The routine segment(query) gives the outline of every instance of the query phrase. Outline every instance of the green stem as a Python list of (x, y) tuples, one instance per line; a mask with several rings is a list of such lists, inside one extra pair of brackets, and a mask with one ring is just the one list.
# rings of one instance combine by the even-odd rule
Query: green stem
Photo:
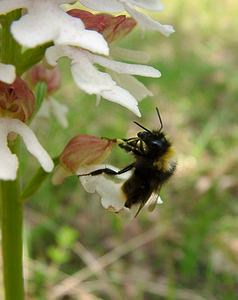
[(19, 61), (16, 66), (17, 66), (18, 74), (21, 75), (33, 66), (42, 60), (44, 56), (46, 49), (53, 45), (54, 44), (50, 42), (43, 45), (37, 46), (36, 48), (30, 49), (25, 50), (21, 55), (21, 59)]
[[(19, 201), (20, 189), (19, 180), (18, 178), (14, 181), (1, 181), (0, 185), (1, 189), (0, 193), (1, 199), (1, 219), (2, 241), (3, 268), (5, 300), (24, 300), (23, 265), (23, 208), (23, 204)], [(13, 21), (18, 19), (21, 15), (21, 10), (16, 10), (0, 17), (0, 21), (2, 26), (1, 37), (1, 62), (3, 63), (16, 65), (20, 59), (21, 50), (20, 46), (13, 37), (10, 30), (11, 25)], [(16, 155), (19, 151), (19, 142), (15, 141), (12, 145), (11, 149)]]
[(2, 234), (2, 242), (3, 264), (4, 281), (5, 295), (5, 300), (23, 300), (24, 298), (23, 269), (22, 255), (23, 253), (22, 249), (23, 243), (22, 233), (23, 223), (23, 206), (19, 199), (19, 184), (18, 179), (14, 181), (2, 181), (1, 184), (1, 212)]
[(10, 30), (11, 23), (15, 20), (17, 20), (21, 15), (21, 10), (16, 10), (11, 12), (6, 15), (1, 17), (2, 31), (2, 42), (1, 55), (1, 59), (2, 63), (17, 65), (18, 62), (19, 64), (19, 57), (21, 53), (21, 47), (16, 41), (13, 37)]

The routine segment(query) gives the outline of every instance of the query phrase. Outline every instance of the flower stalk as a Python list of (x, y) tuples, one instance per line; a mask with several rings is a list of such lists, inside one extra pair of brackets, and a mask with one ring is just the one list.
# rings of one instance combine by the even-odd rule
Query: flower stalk
[[(2, 245), (3, 267), (4, 288), (5, 294), (5, 300), (24, 300), (23, 262), (23, 206), (19, 199), (20, 189), (19, 178), (17, 178), (13, 181), (6, 181), (2, 180), (0, 184), (1, 214)], [(20, 54), (21, 48), (20, 46), (11, 35), (10, 28), (12, 21), (18, 19), (21, 14), (21, 10), (15, 10), (1, 18), (2, 28), (2, 37), (1, 60), (3, 63), (16, 65)], [(16, 140), (10, 149), (16, 154), (19, 152), (19, 141)]]
[[(23, 266), (23, 240), (22, 236), (23, 226), (23, 206), (19, 199), (20, 186), (19, 185), (19, 178), (13, 181), (1, 181), (1, 216), (2, 238), (3, 269), (4, 280), (5, 296), (5, 300), (16, 300), (14, 299), (24, 300)], [(16, 154), (18, 151), (18, 146), (16, 141), (14, 147), (12, 147), (12, 151)]]

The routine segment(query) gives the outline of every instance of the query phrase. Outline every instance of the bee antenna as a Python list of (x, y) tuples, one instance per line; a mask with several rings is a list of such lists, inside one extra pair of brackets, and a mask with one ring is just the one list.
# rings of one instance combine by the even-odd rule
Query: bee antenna
[(138, 122), (134, 121), (133, 121), (136, 125), (140, 127), (146, 131), (151, 133), (151, 131), (140, 124)]
[(158, 115), (161, 127), (160, 126), (159, 133), (163, 128), (163, 124), (160, 114), (158, 107), (156, 107), (157, 115)]

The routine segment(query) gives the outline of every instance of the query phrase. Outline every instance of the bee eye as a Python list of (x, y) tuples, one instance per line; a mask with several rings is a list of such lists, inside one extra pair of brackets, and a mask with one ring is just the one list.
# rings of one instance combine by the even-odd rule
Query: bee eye
[(162, 147), (162, 142), (159, 140), (154, 140), (150, 142), (152, 143), (151, 144), (158, 147)]
[(136, 135), (141, 139), (144, 140), (146, 138), (147, 134), (146, 132), (140, 132)]

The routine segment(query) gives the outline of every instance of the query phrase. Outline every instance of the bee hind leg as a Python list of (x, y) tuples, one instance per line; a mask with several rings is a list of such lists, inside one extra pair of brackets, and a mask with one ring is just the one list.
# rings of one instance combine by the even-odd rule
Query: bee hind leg
[(86, 174), (82, 174), (78, 175), (79, 177), (82, 176), (90, 176), (88, 175), (95, 176), (100, 175), (104, 173), (104, 174), (111, 175), (113, 176), (122, 174), (130, 170), (134, 167), (135, 164), (133, 163), (118, 171), (111, 170), (113, 169), (107, 168), (99, 169)]

